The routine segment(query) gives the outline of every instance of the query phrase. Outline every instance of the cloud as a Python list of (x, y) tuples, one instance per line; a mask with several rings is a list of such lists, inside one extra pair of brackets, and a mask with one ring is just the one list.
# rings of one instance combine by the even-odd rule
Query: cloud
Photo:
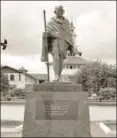
[(46, 63), (43, 63), (39, 61), (40, 57), (40, 55), (28, 56), (27, 57), (23, 56), (14, 56), (5, 54), (3, 55), (2, 56), (1, 61), (2, 65), (7, 65), (13, 67), (17, 69), (21, 68), (22, 66), (28, 70), (28, 72), (39, 73), (47, 73), (46, 68), (47, 68), (45, 64)]
[[(40, 60), (41, 59), (41, 55), (40, 54), (36, 55), (24, 56), (15, 56), (7, 54), (3, 54), (2, 52), (1, 60), (1, 64), (3, 65), (7, 65), (13, 67), (17, 69), (21, 68), (22, 66), (28, 70), (28, 72), (37, 73), (47, 73), (47, 67), (45, 63)], [(51, 63), (52, 59), (52, 57), (50, 54), (49, 56), (49, 60)]]
[(115, 32), (116, 24), (116, 20), (115, 22), (116, 16), (112, 16), (115, 15), (114, 10), (110, 11), (104, 11), (103, 9), (103, 13), (101, 10), (95, 10), (97, 11), (87, 12), (89, 13), (84, 13), (79, 16), (76, 21), (76, 32), (77, 36), (78, 36), (76, 40), (84, 54), (84, 56), (91, 58), (99, 58), (103, 60), (111, 59), (110, 60), (114, 59), (115, 61), (116, 53), (116, 30)]
[[(48, 9), (48, 13), (54, 5), (58, 3), (50, 1), (50, 2), (47, 1), (45, 5), (45, 2), (41, 2), (35, 1), (36, 2), (29, 1), (25, 1), (25, 2), (21, 1), (15, 2), (2, 2), (1, 23), (1, 29), (2, 39), (7, 38), (8, 40), (8, 48), (6, 52), (6, 53), (10, 53), (14, 55), (24, 55), (39, 54), (41, 51), (41, 41), (42, 33), (44, 30), (43, 11), (43, 9)], [(50, 15), (49, 13), (46, 15)], [(8, 6), (9, 4), (9, 8)]]

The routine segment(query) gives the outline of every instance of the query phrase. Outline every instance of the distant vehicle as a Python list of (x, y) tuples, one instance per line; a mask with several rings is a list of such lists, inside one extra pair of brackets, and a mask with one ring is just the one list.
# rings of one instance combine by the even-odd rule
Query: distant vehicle
[(97, 97), (97, 94), (93, 93), (92, 96), (93, 97)]
[(95, 93), (91, 95), (92, 96), (87, 98), (90, 100), (97, 100), (97, 98), (98, 98), (96, 94)]
[(92, 97), (88, 97), (89, 100), (92, 100), (94, 98)]
[(97, 100), (99, 98), (97, 97), (88, 97), (89, 100)]

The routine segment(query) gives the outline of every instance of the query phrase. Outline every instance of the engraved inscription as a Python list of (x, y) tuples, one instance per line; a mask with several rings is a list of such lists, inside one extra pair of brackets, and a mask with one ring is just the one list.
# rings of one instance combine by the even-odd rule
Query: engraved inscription
[(44, 100), (46, 101), (41, 100), (37, 100), (36, 103), (36, 120), (77, 120), (78, 112), (78, 101), (64, 100), (58, 100), (54, 101)]
[(52, 116), (58, 115), (62, 116), (66, 114), (68, 112), (68, 108), (70, 107), (64, 105), (60, 105), (62, 106), (55, 104), (56, 105), (53, 104), (49, 106), (50, 105), (47, 105), (45, 107), (45, 111), (46, 113), (51, 115)]

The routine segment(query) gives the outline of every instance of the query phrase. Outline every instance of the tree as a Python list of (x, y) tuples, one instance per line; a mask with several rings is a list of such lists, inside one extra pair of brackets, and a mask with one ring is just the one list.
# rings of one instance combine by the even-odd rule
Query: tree
[(2, 73), (0, 74), (1, 80), (1, 98), (4, 98), (8, 93), (9, 85), (8, 76), (7, 76)]
[(10, 89), (9, 94), (11, 98), (16, 97), (18, 98), (16, 99), (25, 99), (25, 93), (26, 95), (25, 89), (18, 89), (14, 87), (15, 88)]
[(100, 94), (102, 99), (106, 99), (107, 100), (111, 99), (115, 99), (116, 95), (116, 89), (112, 87), (108, 87), (106, 88), (101, 88), (99, 92), (99, 94)]
[(89, 63), (85, 65), (80, 68), (81, 70), (80, 74), (79, 72), (73, 76), (71, 77), (73, 78), (71, 78), (73, 82), (82, 84), (82, 90), (85, 91), (91, 92), (92, 91), (97, 94), (99, 94), (99, 90), (102, 88), (110, 87), (114, 87), (115, 89), (116, 85), (116, 68), (111, 65), (105, 64), (107, 63), (103, 63), (100, 61), (97, 61), (93, 62), (89, 62)]

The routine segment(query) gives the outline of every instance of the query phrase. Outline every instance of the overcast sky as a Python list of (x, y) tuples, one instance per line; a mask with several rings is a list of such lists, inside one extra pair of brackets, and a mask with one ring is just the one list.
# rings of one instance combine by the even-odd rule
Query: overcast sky
[(3, 41), (5, 37), (8, 41), (8, 46), (6, 50), (1, 52), (1, 61), (3, 65), (8, 65), (17, 68), (23, 66), (31, 72), (35, 72), (44, 73), (46, 72), (46, 67), (44, 63), (40, 63), (41, 46), (42, 32), (44, 31), (43, 12), (44, 8), (46, 10), (47, 20), (48, 21), (50, 17), (54, 16), (54, 7), (58, 5), (63, 5), (65, 10), (65, 15), (70, 21), (73, 20), (75, 27), (75, 32), (77, 36), (76, 40), (79, 50), (83, 52), (82, 58), (89, 60), (94, 60), (99, 59), (110, 64), (116, 64), (116, 1), (1, 1), (1, 40)]

